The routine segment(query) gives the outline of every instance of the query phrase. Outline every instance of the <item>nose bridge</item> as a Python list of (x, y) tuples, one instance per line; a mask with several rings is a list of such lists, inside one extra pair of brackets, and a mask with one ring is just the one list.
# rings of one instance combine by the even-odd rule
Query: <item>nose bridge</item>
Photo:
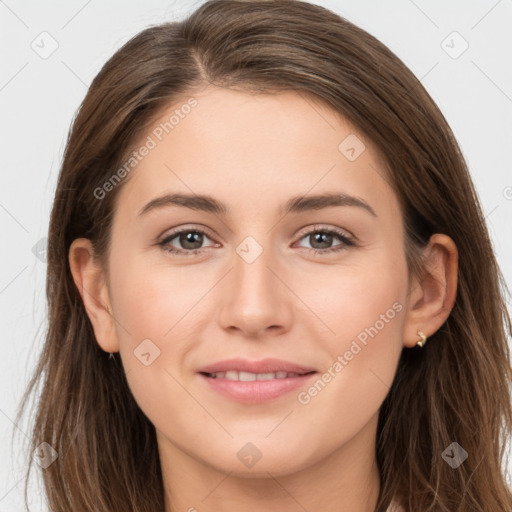
[(261, 244), (254, 236), (249, 236), (241, 241), (235, 250), (231, 275), (232, 283), (229, 287), (229, 295), (222, 298), (221, 313), (220, 317), (224, 328), (229, 327), (236, 327), (248, 334), (255, 334), (271, 326), (284, 326), (290, 319), (290, 313), (286, 298), (283, 294), (283, 287), (276, 275), (279, 271), (279, 265), (274, 251), (270, 246), (270, 237), (260, 236)]
[(270, 271), (269, 267), (275, 266), (275, 256), (268, 237), (263, 238), (260, 234), (258, 238), (263, 241), (261, 243), (253, 236), (247, 236), (235, 249), (236, 255), (234, 263), (235, 294), (239, 293), (238, 300), (249, 304), (253, 302), (265, 301), (267, 304), (276, 294), (276, 279), (274, 274)]

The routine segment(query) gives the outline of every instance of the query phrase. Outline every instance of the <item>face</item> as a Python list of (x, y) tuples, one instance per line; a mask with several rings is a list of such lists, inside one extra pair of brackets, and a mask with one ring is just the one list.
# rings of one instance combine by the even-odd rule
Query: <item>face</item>
[[(196, 102), (185, 108), (186, 99), (163, 112), (139, 144), (146, 145), (119, 194), (113, 222), (109, 269), (108, 297), (115, 322), (115, 337), (132, 393), (144, 413), (156, 427), (160, 449), (183, 453), (206, 466), (240, 474), (284, 474), (303, 469), (344, 448), (370, 428), (374, 436), (378, 411), (390, 388), (402, 347), (408, 285), (402, 219), (397, 199), (385, 178), (384, 164), (370, 142), (344, 119), (320, 103), (293, 92), (260, 96), (211, 86), (194, 96)], [(216, 379), (200, 373), (211, 364), (237, 358), (250, 363), (276, 358), (300, 376), (266, 375), (278, 366), (245, 367), (248, 373), (217, 374)], [(173, 194), (187, 195), (187, 199), (157, 200)], [(235, 371), (238, 363), (230, 362), (226, 371)]]

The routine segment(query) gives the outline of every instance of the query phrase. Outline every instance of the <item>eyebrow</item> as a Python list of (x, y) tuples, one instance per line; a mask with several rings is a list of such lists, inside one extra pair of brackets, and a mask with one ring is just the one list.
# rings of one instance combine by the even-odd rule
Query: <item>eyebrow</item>
[[(349, 206), (358, 207), (366, 211), (373, 216), (377, 218), (377, 215), (372, 207), (361, 198), (349, 195), (345, 193), (325, 193), (317, 195), (301, 196), (296, 196), (289, 199), (279, 210), (280, 215), (285, 215), (289, 213), (296, 213), (313, 210), (318, 210), (330, 207)], [(200, 211), (227, 215), (230, 211), (226, 205), (210, 196), (206, 195), (175, 193), (171, 193), (156, 198), (147, 203), (139, 212), (138, 216), (144, 215), (150, 211), (160, 208), (174, 205)]]

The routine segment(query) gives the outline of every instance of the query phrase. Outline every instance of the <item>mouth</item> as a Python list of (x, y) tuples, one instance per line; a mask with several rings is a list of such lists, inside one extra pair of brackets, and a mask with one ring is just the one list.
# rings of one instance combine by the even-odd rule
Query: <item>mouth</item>
[[(218, 363), (197, 373), (209, 390), (226, 399), (243, 404), (254, 405), (267, 403), (280, 398), (285, 399), (293, 396), (291, 392), (305, 386), (309, 385), (314, 375), (319, 375), (317, 371), (308, 368), (304, 368), (277, 360), (267, 360), (257, 363), (237, 360), (236, 364), (232, 362)], [(238, 366), (238, 369), (226, 369), (226, 364), (232, 365)], [(253, 371), (248, 371), (247, 366), (252, 366)], [(242, 365), (246, 369), (239, 369)], [(258, 367), (259, 371), (254, 368)]]
[(242, 371), (231, 370), (229, 371), (225, 371), (212, 373), (204, 372), (198, 372), (208, 378), (215, 379), (223, 379), (231, 381), (249, 382), (258, 381), (263, 381), (284, 379), (304, 377), (318, 372), (314, 371), (304, 372), (287, 372), (283, 371), (262, 373), (257, 373)]

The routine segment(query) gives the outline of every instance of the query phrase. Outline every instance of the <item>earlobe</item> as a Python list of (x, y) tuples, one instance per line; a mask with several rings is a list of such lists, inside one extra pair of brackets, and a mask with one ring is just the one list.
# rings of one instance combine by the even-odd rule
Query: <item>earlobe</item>
[(114, 320), (112, 315), (108, 289), (103, 269), (94, 256), (94, 251), (91, 241), (85, 238), (78, 238), (72, 242), (69, 252), (69, 263), (74, 282), (81, 296), (84, 307), (93, 327), (97, 342), (105, 352), (117, 352), (119, 349)]
[(456, 245), (450, 237), (444, 234), (433, 234), (425, 250), (426, 268), (422, 279), (413, 283), (410, 290), (408, 308), (404, 330), (404, 344), (408, 347), (414, 347), (420, 339), (418, 330), (430, 337), (439, 329), (449, 316), (455, 302), (457, 285), (458, 259), (458, 253)]

